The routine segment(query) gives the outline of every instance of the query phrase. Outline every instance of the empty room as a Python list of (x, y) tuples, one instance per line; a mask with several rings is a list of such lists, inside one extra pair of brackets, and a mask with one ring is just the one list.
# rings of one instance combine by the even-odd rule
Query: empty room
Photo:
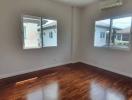
[(0, 0), (0, 100), (132, 100), (132, 0)]

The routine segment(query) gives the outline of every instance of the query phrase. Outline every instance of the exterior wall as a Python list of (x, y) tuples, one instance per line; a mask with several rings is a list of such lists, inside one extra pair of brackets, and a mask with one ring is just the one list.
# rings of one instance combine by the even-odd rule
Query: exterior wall
[[(43, 37), (43, 43), (44, 47), (53, 46), (57, 46), (57, 33), (54, 32), (56, 29), (49, 29), (42, 31), (44, 32)], [(54, 37), (50, 38), (50, 32), (53, 32), (53, 36)]]
[[(107, 44), (106, 37), (106, 31), (109, 29), (105, 28), (97, 27), (95, 29), (95, 34), (97, 35), (94, 35), (94, 46), (101, 47), (106, 45)], [(105, 32), (105, 37), (104, 38), (100, 38), (101, 34), (101, 32)]]

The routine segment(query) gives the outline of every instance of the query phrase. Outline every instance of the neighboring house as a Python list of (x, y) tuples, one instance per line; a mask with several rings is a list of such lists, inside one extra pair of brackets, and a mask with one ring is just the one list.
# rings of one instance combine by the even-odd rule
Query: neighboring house
[(115, 42), (116, 45), (124, 45), (128, 46), (129, 44), (129, 37), (130, 31), (130, 27), (122, 30), (120, 30), (116, 31)]
[(96, 26), (95, 31), (96, 35), (95, 33), (95, 44), (94, 42), (95, 46), (103, 47), (101, 46), (106, 46), (108, 44), (109, 38), (109, 28), (108, 27)]
[[(115, 46), (124, 46), (124, 47), (129, 45), (129, 41), (130, 27), (129, 28), (121, 29), (114, 27), (111, 32), (112, 32), (111, 36), (110, 40), (111, 38), (110, 43), (111, 47), (112, 45)], [(105, 25), (96, 25), (95, 30), (95, 40), (94, 45), (98, 47), (102, 47), (105, 46), (103, 47), (107, 46), (107, 45), (109, 41), (109, 26), (104, 24)]]
[[(53, 20), (49, 20), (44, 24), (43, 25), (43, 47), (57, 46), (57, 21)], [(47, 19), (43, 20), (46, 21), (46, 20)]]

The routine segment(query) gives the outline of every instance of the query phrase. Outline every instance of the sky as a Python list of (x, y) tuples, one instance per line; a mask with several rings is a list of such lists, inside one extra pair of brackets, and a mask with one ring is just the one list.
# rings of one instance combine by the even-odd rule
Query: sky
[[(115, 27), (123, 29), (131, 27), (132, 17), (123, 17), (125, 18), (121, 18), (113, 19), (112, 22), (113, 23), (112, 26)], [(106, 26), (110, 26), (110, 19), (106, 19), (104, 20), (96, 21), (96, 25)]]

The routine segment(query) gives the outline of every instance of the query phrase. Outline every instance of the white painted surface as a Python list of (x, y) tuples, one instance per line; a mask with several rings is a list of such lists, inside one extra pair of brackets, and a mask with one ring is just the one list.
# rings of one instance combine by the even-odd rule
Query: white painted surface
[(80, 26), (81, 21), (80, 23), (81, 15), (81, 10), (79, 8), (75, 8), (74, 6), (73, 11), (73, 16), (72, 27), (72, 31), (71, 29), (72, 33), (72, 38), (71, 36), (72, 44), (72, 48), (71, 52), (72, 50), (71, 56), (72, 54), (72, 62), (76, 62), (80, 61), (80, 55), (79, 51), (80, 43), (80, 37), (81, 33), (80, 35), (80, 30), (81, 24)]
[[(72, 11), (72, 7), (64, 5), (62, 5), (58, 3), (49, 1), (50, 0), (1, 0), (0, 3), (0, 10), (1, 14), (0, 21), (0, 78), (2, 78), (25, 73), (32, 71), (38, 70), (39, 69), (43, 69), (53, 67), (57, 65), (65, 64), (71, 62), (72, 57), (71, 56), (71, 52), (72, 48), (71, 44), (71, 36), (72, 32), (71, 31)], [(21, 28), (21, 15), (23, 15), (23, 14), (27, 15), (42, 16), (49, 18), (57, 19), (58, 21), (58, 47), (56, 48), (47, 48), (32, 50), (23, 50), (22, 47), (22, 38), (21, 33), (22, 35)]]
[[(125, 0), (124, 6), (117, 8), (113, 8), (102, 12), (99, 8), (99, 2), (94, 3), (83, 9), (79, 9), (74, 8), (72, 12), (72, 6), (63, 5), (59, 3), (51, 2), (48, 0), (20, 0), (22, 1), (15, 0), (9, 1), (11, 0), (0, 0), (0, 9), (1, 15), (0, 22), (0, 78), (12, 76), (29, 72), (37, 70), (42, 69), (53, 67), (59, 65), (66, 64), (72, 62), (80, 61), (84, 62), (88, 64), (94, 65), (104, 69), (123, 74), (132, 77), (132, 51), (128, 52), (116, 50), (94, 48), (94, 20), (101, 19), (112, 16), (123, 15), (131, 12), (132, 8), (131, 3), (132, 5), (132, 0)], [(48, 17), (52, 17), (58, 20), (58, 48), (47, 48), (35, 50), (22, 50), (21, 27), (20, 18), (21, 14), (32, 15), (44, 16)], [(80, 55), (79, 52), (77, 52), (80, 51)], [(81, 33), (80, 31), (81, 28)]]
[(60, 2), (73, 6), (78, 6), (79, 7), (86, 6), (86, 5), (95, 1), (98, 1), (96, 0), (51, 0), (54, 1)]
[(101, 68), (115, 72), (132, 77), (132, 50), (128, 51), (130, 52), (125, 51), (109, 49), (101, 48), (94, 48), (94, 24), (95, 20), (98, 20), (108, 18), (114, 16), (118, 16), (127, 15), (131, 14), (132, 8), (131, 3), (132, 5), (132, 0), (125, 0), (124, 3), (125, 4), (121, 7), (109, 9), (101, 11), (99, 8), (99, 2), (94, 3), (90, 5), (83, 9), (82, 13), (81, 22), (81, 42), (80, 46), (81, 52), (81, 61), (82, 61), (88, 64), (94, 65)]
[[(43, 35), (43, 46), (46, 47), (57, 47), (57, 32), (55, 30), (57, 29), (50, 29), (46, 30), (43, 30), (44, 34)], [(50, 33), (51, 31), (53, 35), (52, 34), (52, 38), (50, 37)]]

